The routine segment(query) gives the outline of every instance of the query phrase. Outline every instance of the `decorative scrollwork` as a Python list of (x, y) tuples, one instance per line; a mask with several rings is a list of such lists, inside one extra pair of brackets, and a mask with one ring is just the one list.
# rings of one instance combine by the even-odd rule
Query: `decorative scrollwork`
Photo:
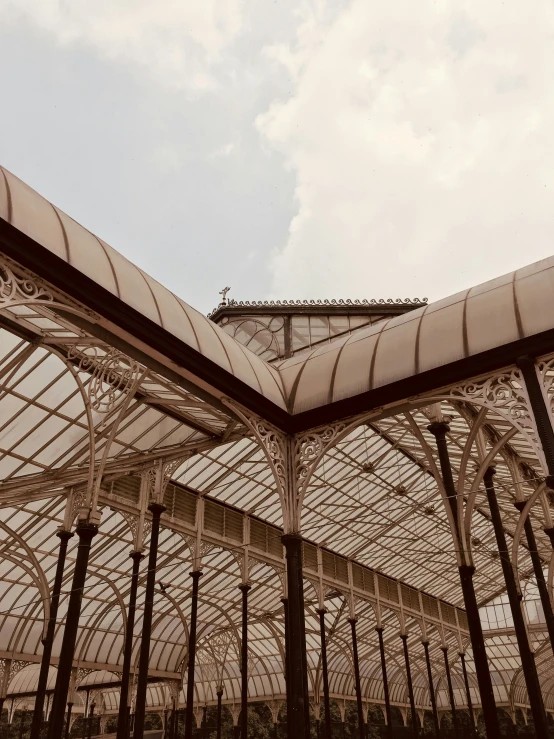
[(286, 455), (285, 441), (282, 434), (272, 427), (266, 424), (260, 419), (255, 419), (253, 424), (256, 434), (272, 464), (275, 475), (283, 493), (287, 490)]
[(20, 277), (3, 262), (0, 265), (0, 308), (4, 308), (14, 304), (18, 304), (32, 302), (53, 302), (54, 298), (51, 292), (38, 282), (36, 282), (29, 277)]
[(80, 349), (76, 346), (71, 348), (67, 358), (77, 360), (78, 370), (92, 374), (87, 387), (91, 407), (98, 412), (105, 413), (112, 411), (123, 401), (136, 378), (140, 370), (140, 365), (123, 353), (113, 348), (106, 350), (92, 346)]
[(428, 298), (415, 298), (395, 299), (389, 298), (387, 299), (330, 299), (306, 300), (260, 301), (237, 301), (233, 299), (229, 299), (226, 303), (221, 303), (215, 310), (208, 314), (208, 317), (212, 317), (221, 307), (274, 307), (293, 308), (299, 306), (307, 307), (312, 306), (357, 306), (364, 307), (376, 305), (400, 305), (421, 306), (427, 304)]
[(329, 426), (310, 432), (295, 439), (295, 447), (294, 447), (296, 475), (299, 487), (306, 481), (313, 467), (319, 460), (326, 450), (346, 427), (345, 423), (340, 423)]
[(546, 358), (542, 358), (536, 363), (539, 379), (543, 392), (545, 402), (550, 412), (551, 416), (554, 416), (554, 355)]
[(540, 460), (544, 457), (522, 375), (519, 369), (514, 368), (503, 372), (483, 378), (465, 382), (452, 388), (449, 392), (449, 396), (454, 399), (477, 403), (487, 407), (503, 416), (529, 439)]

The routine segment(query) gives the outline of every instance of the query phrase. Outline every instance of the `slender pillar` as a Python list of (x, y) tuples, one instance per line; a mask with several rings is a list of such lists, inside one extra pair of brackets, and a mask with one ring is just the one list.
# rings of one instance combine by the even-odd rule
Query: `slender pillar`
[(26, 714), (24, 710), (22, 710), (21, 713), (20, 720), (19, 735), (19, 739), (23, 739), (23, 734), (25, 719)]
[(152, 622), (157, 559), (161, 512), (166, 510), (165, 505), (152, 501), (147, 508), (152, 513), (152, 523), (144, 605), (141, 644), (138, 673), (135, 715), (134, 720), (134, 739), (143, 739), (146, 708), (147, 685), (150, 654), (150, 645)]
[[(546, 624), (549, 635), (551, 647), (554, 654), (554, 615), (540, 556), (538, 550), (535, 536), (530, 515), (528, 515), (525, 521), (524, 526), (529, 552), (531, 559), (538, 590), (545, 617)], [(525, 505), (525, 501), (517, 501), (513, 504), (520, 512)]]
[(219, 689), (217, 692), (217, 712), (216, 735), (216, 739), (221, 739), (222, 723), (222, 700), (223, 690)]
[(285, 644), (285, 661), (284, 670), (285, 684), (288, 685), (289, 681), (289, 670), (290, 660), (288, 652), (290, 644), (289, 633), (289, 615), (288, 598), (284, 597), (281, 600), (283, 607), (284, 630)]
[(30, 733), (30, 739), (39, 739), (43, 723), (44, 713), (44, 706), (51, 655), (55, 632), (57, 615), (63, 578), (63, 574), (69, 539), (73, 537), (73, 532), (61, 530), (56, 533), (60, 541), (57, 564), (50, 604), (50, 612), (46, 635), (43, 641), (43, 652), (42, 656)]
[(351, 618), (349, 621), (351, 627), (354, 670), (356, 696), (358, 719), (358, 733), (360, 739), (364, 739), (364, 719), (361, 689), (358, 650), (357, 644), (356, 623), (357, 619)]
[(287, 567), (287, 577), (288, 609), (289, 613), (288, 624), (289, 647), (287, 653), (289, 660), (289, 680), (287, 686), (287, 712), (288, 734), (289, 739), (309, 739), (309, 726), (306, 722), (306, 715), (308, 708), (305, 704), (305, 696), (307, 688), (307, 676), (305, 670), (305, 659), (306, 647), (304, 625), (304, 600), (302, 562), (302, 537), (298, 534), (286, 534), (282, 538), (286, 553)]
[(242, 594), (242, 624), (241, 647), (241, 718), (240, 722), (241, 730), (241, 739), (247, 739), (248, 733), (248, 593), (250, 589), (250, 585), (244, 583), (239, 586)]
[(452, 718), (452, 722), (454, 731), (454, 736), (458, 739), (459, 734), (458, 729), (458, 721), (454, 698), (450, 667), (448, 659), (448, 647), (441, 647), (444, 657), (445, 673), (447, 682), (447, 686)]
[(273, 725), (273, 739), (278, 739), (278, 724), (276, 721)]
[(95, 525), (87, 522), (80, 522), (75, 529), (79, 539), (74, 572), (66, 617), (66, 621), (57, 672), (51, 716), (48, 729), (48, 739), (58, 739), (62, 736), (65, 710), (73, 660), (84, 586), (85, 582), (92, 539), (96, 534), (99, 528)]
[(540, 383), (537, 375), (535, 363), (530, 357), (521, 357), (517, 359), (517, 365), (523, 376), (533, 414), (536, 424), (538, 433), (548, 469), (549, 475), (554, 475), (554, 431), (552, 426), (550, 413), (546, 406)]
[(193, 581), (191, 599), (191, 617), (189, 633), (188, 665), (187, 676), (186, 710), (185, 715), (185, 739), (193, 739), (193, 715), (194, 693), (195, 662), (197, 622), (199, 578), (202, 572), (197, 570), (190, 573)]
[(539, 739), (548, 737), (547, 720), (537, 671), (534, 656), (531, 650), (522, 611), (513, 568), (511, 562), (493, 482), (494, 468), (490, 466), (484, 476), (485, 487), (487, 492), (488, 502), (494, 529), (514, 625), (519, 651), (536, 733)]
[[(482, 628), (473, 582), (474, 566), (463, 563), (459, 567), (459, 572), (477, 676), (480, 692), (483, 717), (488, 738), (495, 739), (500, 735), (500, 729), (486, 651)], [(444, 486), (451, 508), (456, 528), (456, 539), (455, 544), (461, 551), (459, 524), (457, 517), (457, 494), (455, 489), (446, 438), (446, 433), (450, 430), (448, 424), (444, 422), (434, 422), (428, 426), (428, 430), (435, 436)]]
[(387, 674), (386, 665), (386, 661), (383, 637), (383, 627), (377, 627), (376, 630), (378, 634), (379, 642), (381, 664), (386, 714), (387, 732), (389, 739), (392, 739), (392, 719), (390, 699)]
[(130, 711), (129, 700), (130, 673), (133, 644), (133, 633), (135, 620), (138, 583), (140, 562), (143, 558), (142, 552), (137, 551), (129, 553), (133, 563), (132, 566), (131, 585), (129, 599), (124, 649), (123, 662), (117, 729), (117, 739), (127, 739), (128, 735), (129, 711)]
[(93, 702), (90, 707), (90, 710), (88, 720), (88, 739), (91, 739), (92, 735), (93, 723), (94, 719), (95, 703)]
[(432, 672), (429, 651), (429, 642), (423, 641), (428, 679), (430, 699), (431, 705), (436, 739), (440, 739), (440, 726), (436, 702), (436, 699)]
[(419, 734), (417, 722), (417, 717), (415, 707), (415, 703), (412, 680), (407, 639), (408, 638), (407, 634), (401, 634), (401, 638), (403, 643), (403, 648), (406, 672), (409, 696), (412, 725), (412, 729), (415, 739), (418, 739)]
[(462, 652), (459, 653), (462, 668), (465, 687), (466, 693), (466, 697), (469, 714), (470, 722), (472, 730), (472, 736), (476, 738), (476, 728), (475, 719), (473, 711), (472, 701), (470, 691), (470, 689), (465, 660), (465, 654)]
[(325, 619), (325, 609), (319, 609), (317, 612), (319, 616), (320, 630), (321, 657), (322, 665), (323, 690), (324, 706), (324, 739), (332, 739), (332, 731), (330, 705), (328, 671), (326, 642)]
[(67, 713), (65, 729), (65, 739), (69, 739), (70, 730), (71, 724), (71, 718), (73, 703), (69, 702), (68, 704), (67, 702)]

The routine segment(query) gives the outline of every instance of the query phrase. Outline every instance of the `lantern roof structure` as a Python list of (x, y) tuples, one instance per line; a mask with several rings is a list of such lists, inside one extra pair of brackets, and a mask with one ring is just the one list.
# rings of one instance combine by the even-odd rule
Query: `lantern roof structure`
[[(523, 532), (529, 515), (550, 592), (554, 575), (550, 537), (552, 498), (548, 484), (554, 389), (554, 256), (432, 304), (422, 299), (241, 303), (225, 298), (209, 318), (202, 315), (9, 172), (0, 168), (0, 563), (0, 652), (4, 673), (0, 696), (16, 707), (35, 695), (59, 547), (56, 533), (86, 519), (100, 528), (90, 552), (69, 685), (76, 713), (84, 710), (84, 695), (93, 693), (105, 714), (118, 712), (131, 578), (130, 551), (148, 551), (153, 523), (148, 506), (155, 489), (162, 505), (147, 691), (149, 709), (157, 712), (186, 701), (191, 614), (191, 568), (200, 570), (194, 694), (195, 707), (216, 703), (221, 686), (224, 703), (234, 710), (241, 700), (241, 596), (238, 586), (248, 584), (248, 697), (278, 711), (286, 699), (284, 606), (287, 565), (281, 536), (301, 534), (309, 701), (320, 711), (323, 687), (318, 611), (326, 611), (330, 694), (339, 703), (357, 699), (349, 621), (356, 621), (363, 704), (385, 705), (385, 696), (376, 626), (382, 630), (392, 705), (406, 719), (410, 701), (400, 633), (409, 637), (415, 705), (421, 714), (432, 709), (422, 643), (428, 643), (439, 711), (450, 709), (444, 650), (449, 656), (455, 701), (461, 711), (469, 703), (459, 654), (465, 655), (472, 707), (481, 706), (465, 602), (457, 569), (471, 563), (497, 705), (512, 714), (529, 706), (483, 474), (493, 463), (503, 529), (510, 545), (547, 710), (554, 712), (552, 649), (529, 546)], [(78, 544), (75, 536), (69, 542), (47, 688), (52, 693), (62, 648)], [(431, 424), (446, 423), (460, 525), (456, 536)], [(140, 569), (131, 673), (138, 675), (147, 567)], [(537, 422), (520, 359), (531, 363), (547, 415)]]

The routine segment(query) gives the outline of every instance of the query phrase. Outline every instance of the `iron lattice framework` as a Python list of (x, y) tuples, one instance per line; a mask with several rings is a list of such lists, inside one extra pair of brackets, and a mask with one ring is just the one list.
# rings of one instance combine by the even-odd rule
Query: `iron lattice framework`
[[(84, 519), (100, 527), (90, 553), (69, 685), (76, 715), (84, 710), (84, 696), (93, 696), (102, 717), (118, 712), (131, 583), (129, 551), (148, 551), (153, 523), (149, 504), (154, 500), (164, 505), (157, 554), (155, 605), (152, 623), (147, 698), (148, 711), (159, 712), (185, 703), (191, 612), (191, 571), (200, 571), (194, 697), (196, 708), (217, 703), (219, 690), (236, 720), (241, 697), (241, 600), (238, 586), (248, 584), (248, 701), (266, 702), (275, 717), (286, 698), (284, 605), (287, 567), (281, 537), (301, 532), (308, 686), (314, 712), (319, 717), (323, 691), (319, 611), (325, 611), (330, 693), (341, 705), (357, 697), (350, 621), (356, 620), (361, 692), (364, 706), (385, 704), (377, 628), (383, 631), (391, 702), (406, 717), (410, 707), (401, 635), (408, 635), (416, 710), (422, 715), (431, 705), (422, 641), (429, 644), (438, 710), (450, 709), (443, 652), (447, 648), (456, 706), (468, 706), (460, 656), (465, 656), (474, 710), (481, 706), (458, 567), (472, 565), (497, 704), (512, 713), (529, 705), (482, 477), (492, 463), (503, 526), (509, 542), (547, 710), (554, 712), (552, 653), (523, 526), (529, 514), (551, 593), (554, 561), (548, 532), (552, 526), (547, 452), (522, 371), (516, 362), (389, 402), (328, 423), (291, 432), (265, 419), (263, 411), (222, 392), (212, 393), (213, 383), (187, 369), (187, 375), (168, 369), (154, 350), (137, 349), (101, 327), (100, 313), (16, 260), (10, 247), (0, 261), (0, 466), (1, 544), (0, 699), (7, 698), (11, 712), (33, 701), (50, 613), (50, 598), (58, 554), (57, 530), (67, 531)], [(359, 335), (378, 324), (418, 309), (417, 303), (228, 304), (212, 315), (228, 334), (277, 366), (282, 359), (299, 361), (309, 353)], [(52, 692), (65, 628), (78, 544), (75, 536), (69, 542), (53, 643), (48, 691)], [(456, 535), (431, 423), (446, 423), (460, 529)], [(533, 364), (551, 424), (554, 399), (554, 354), (542, 353)], [(136, 689), (147, 567), (141, 564), (131, 666), (131, 701)]]

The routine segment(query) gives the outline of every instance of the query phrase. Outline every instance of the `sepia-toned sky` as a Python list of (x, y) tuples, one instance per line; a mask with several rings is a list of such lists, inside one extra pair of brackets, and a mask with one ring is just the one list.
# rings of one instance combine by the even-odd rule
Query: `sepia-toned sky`
[(554, 6), (550, 0), (418, 0), (13, 0), (0, 0), (0, 163), (204, 313), (217, 305), (219, 290), (229, 284), (234, 299), (441, 297), (554, 253)]

